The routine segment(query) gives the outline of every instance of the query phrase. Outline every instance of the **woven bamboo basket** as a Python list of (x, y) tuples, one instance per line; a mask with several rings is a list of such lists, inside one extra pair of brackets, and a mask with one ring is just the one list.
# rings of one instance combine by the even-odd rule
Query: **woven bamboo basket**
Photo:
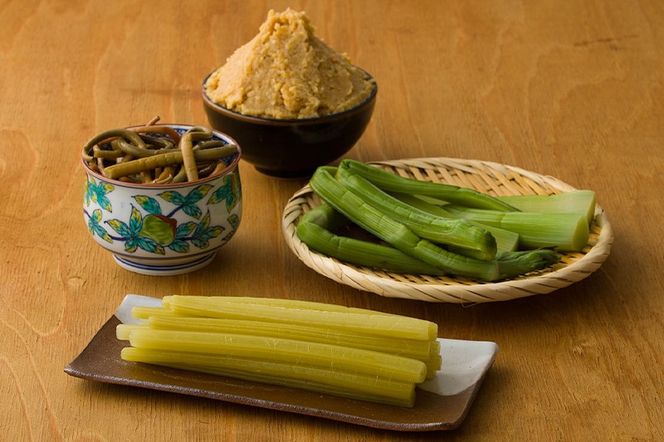
[[(399, 274), (345, 263), (310, 250), (296, 235), (296, 226), (301, 216), (321, 202), (308, 185), (294, 194), (288, 202), (283, 212), (282, 225), (287, 244), (303, 263), (317, 272), (335, 281), (361, 290), (375, 293), (382, 296), (412, 299), (431, 302), (476, 303), (507, 300), (552, 292), (585, 278), (600, 267), (609, 254), (613, 238), (612, 229), (603, 210), (597, 205), (590, 231), (589, 244), (580, 252), (564, 253), (560, 262), (548, 268), (512, 279), (495, 283), (488, 283), (460, 277)], [(457, 185), (471, 188), (493, 195), (555, 194), (576, 189), (560, 180), (511, 166), (485, 161), (444, 158), (422, 158), (379, 162), (374, 163), (391, 172), (405, 177)]]

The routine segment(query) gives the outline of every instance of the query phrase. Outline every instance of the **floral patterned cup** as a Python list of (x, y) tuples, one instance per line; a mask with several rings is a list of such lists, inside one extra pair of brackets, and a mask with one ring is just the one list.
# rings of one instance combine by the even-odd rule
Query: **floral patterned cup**
[[(107, 178), (91, 170), (83, 163), (87, 178), (85, 189), (83, 215), (89, 231), (96, 242), (112, 253), (116, 262), (125, 269), (146, 275), (172, 275), (186, 273), (202, 268), (213, 260), (219, 248), (229, 241), (239, 227), (242, 209), (240, 176), (238, 166), (240, 154), (239, 148), (237, 153), (222, 159), (228, 166), (222, 174), (191, 182), (164, 184), (133, 184)], [(213, 139), (229, 144), (237, 144), (231, 137), (219, 132), (213, 132)], [(185, 125), (168, 125), (182, 134), (192, 126)]]

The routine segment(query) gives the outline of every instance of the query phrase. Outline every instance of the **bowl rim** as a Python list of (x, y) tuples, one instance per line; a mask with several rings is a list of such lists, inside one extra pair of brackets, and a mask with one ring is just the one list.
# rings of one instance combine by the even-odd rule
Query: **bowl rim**
[[(223, 177), (233, 172), (237, 167), (242, 155), (242, 151), (241, 147), (234, 138), (225, 133), (211, 128), (214, 135), (224, 140), (229, 144), (233, 144), (237, 147), (238, 151), (233, 160), (222, 173), (210, 176), (193, 181), (187, 181), (179, 183), (167, 183), (163, 184), (155, 183), (131, 183), (109, 178), (98, 173), (89, 168), (85, 160), (81, 157), (81, 163), (86, 173), (102, 181), (121, 187), (139, 189), (167, 189), (184, 188), (201, 184)], [(167, 126), (173, 128), (191, 128), (196, 126), (191, 124), (169, 123), (160, 123), (153, 126)], [(134, 125), (125, 127), (125, 129), (131, 129), (137, 127), (141, 127), (144, 125)]]
[(371, 105), (375, 100), (378, 90), (378, 85), (374, 77), (365, 70), (356, 66), (355, 67), (364, 73), (366, 77), (373, 85), (371, 93), (366, 99), (354, 106), (341, 112), (317, 117), (283, 119), (246, 115), (226, 108), (212, 101), (206, 92), (206, 84), (208, 80), (219, 68), (216, 68), (204, 77), (201, 88), (202, 97), (205, 105), (220, 113), (230, 117), (234, 119), (257, 124), (279, 126), (304, 125), (321, 124), (335, 121), (357, 112)]

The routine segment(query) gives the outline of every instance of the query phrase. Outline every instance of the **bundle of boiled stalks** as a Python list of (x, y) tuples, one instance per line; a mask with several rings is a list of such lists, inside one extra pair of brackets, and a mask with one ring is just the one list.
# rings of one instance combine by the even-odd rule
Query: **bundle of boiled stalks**
[(90, 169), (108, 178), (132, 183), (163, 184), (191, 181), (220, 174), (224, 171), (227, 165), (222, 159), (238, 152), (237, 146), (213, 139), (212, 129), (195, 125), (181, 135), (172, 127), (165, 125), (155, 125), (159, 120), (158, 116), (143, 126), (124, 129), (114, 129), (105, 131), (93, 137), (83, 146), (82, 157)]
[[(595, 193), (588, 190), (577, 190), (554, 195), (517, 195), (497, 197), (453, 185), (407, 178), (359, 161), (344, 158), (337, 167), (320, 166), (310, 180), (310, 186), (323, 201), (303, 215), (297, 226), (297, 236), (308, 248), (326, 256), (360, 266), (377, 268), (397, 273), (425, 274), (438, 276), (448, 274), (488, 282), (509, 279), (546, 268), (558, 262), (563, 257), (557, 252), (582, 252), (589, 244), (590, 227), (595, 213)], [(357, 226), (370, 235), (371, 241), (345, 236), (348, 226)]]

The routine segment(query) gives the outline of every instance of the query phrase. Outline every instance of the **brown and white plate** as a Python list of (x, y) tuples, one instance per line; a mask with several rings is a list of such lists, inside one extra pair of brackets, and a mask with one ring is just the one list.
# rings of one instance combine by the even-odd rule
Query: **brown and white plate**
[(426, 383), (416, 392), (416, 404), (412, 409), (343, 398), (296, 389), (240, 380), (231, 378), (145, 364), (122, 361), (119, 354), (126, 343), (116, 339), (115, 330), (120, 321), (115, 317), (111, 317), (98, 332), (87, 346), (64, 370), (69, 375), (89, 380), (183, 394), (324, 418), (381, 429), (400, 431), (419, 431), (450, 430), (459, 426), (467, 414), (487, 371), (493, 362), (497, 351), (496, 343), (490, 342), (468, 341), (441, 339), (441, 352), (443, 360), (443, 368), (437, 377)]

